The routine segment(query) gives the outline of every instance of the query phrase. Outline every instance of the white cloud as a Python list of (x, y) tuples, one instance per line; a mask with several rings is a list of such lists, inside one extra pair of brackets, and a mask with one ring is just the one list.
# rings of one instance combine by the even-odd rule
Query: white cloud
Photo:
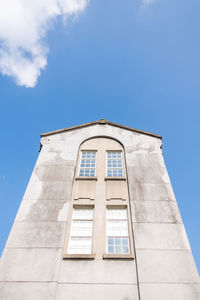
[(148, 6), (154, 3), (156, 0), (142, 0), (142, 6), (143, 8)]
[(21, 86), (34, 87), (41, 72), (47, 64), (47, 59), (48, 47), (44, 44), (44, 39), (49, 28), (58, 16), (62, 15), (66, 18), (77, 15), (79, 13), (84, 10), (89, 0), (5, 0), (0, 0), (0, 72), (5, 75), (13, 77), (16, 83)]

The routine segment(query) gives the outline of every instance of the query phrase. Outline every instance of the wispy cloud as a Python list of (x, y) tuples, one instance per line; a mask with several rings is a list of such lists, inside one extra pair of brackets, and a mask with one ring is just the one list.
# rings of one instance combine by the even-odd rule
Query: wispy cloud
[(6, 177), (5, 175), (0, 175), (0, 181), (5, 181)]
[(142, 0), (142, 7), (144, 8), (154, 3), (156, 0)]
[(52, 25), (58, 16), (62, 15), (66, 18), (77, 15), (84, 10), (89, 0), (5, 0), (7, 1), (0, 0), (0, 72), (5, 75), (13, 77), (16, 83), (21, 86), (34, 87), (41, 72), (47, 64), (48, 45), (45, 45), (44, 40), (48, 30)]

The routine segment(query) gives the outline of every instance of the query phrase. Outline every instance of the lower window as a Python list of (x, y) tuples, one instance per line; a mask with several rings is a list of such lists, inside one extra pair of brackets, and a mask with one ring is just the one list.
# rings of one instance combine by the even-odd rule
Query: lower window
[(73, 208), (72, 219), (71, 223), (70, 234), (67, 253), (70, 254), (91, 254), (92, 252), (92, 247), (93, 225), (93, 207), (87, 208), (83, 207), (83, 208), (78, 207), (80, 208)]
[(130, 252), (129, 237), (128, 227), (127, 212), (127, 208), (120, 208), (122, 207), (116, 208), (107, 208), (106, 213), (106, 252), (109, 254), (129, 254)]

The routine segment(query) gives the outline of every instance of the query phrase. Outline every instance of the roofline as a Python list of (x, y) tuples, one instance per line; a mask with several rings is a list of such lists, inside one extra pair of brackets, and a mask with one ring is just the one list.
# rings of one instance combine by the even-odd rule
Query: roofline
[(106, 124), (124, 129), (142, 134), (148, 135), (154, 137), (162, 139), (162, 137), (163, 136), (152, 133), (140, 130), (127, 126), (119, 124), (109, 121), (102, 119), (88, 123), (83, 124), (75, 126), (62, 129), (48, 132), (47, 133), (43, 133), (41, 134), (41, 138), (44, 137), (56, 134), (64, 133), (65, 132), (74, 130), (84, 128), (90, 126), (96, 125), (97, 124), (104, 125)]

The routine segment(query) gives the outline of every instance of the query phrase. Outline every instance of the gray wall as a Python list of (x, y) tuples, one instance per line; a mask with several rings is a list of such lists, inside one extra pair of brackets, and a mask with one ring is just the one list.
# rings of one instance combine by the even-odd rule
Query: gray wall
[[(102, 299), (131, 300), (200, 300), (199, 277), (193, 259), (187, 238), (163, 159), (160, 147), (161, 139), (108, 125), (96, 125), (41, 138), (42, 148), (14, 223), (1, 259), (0, 286), (0, 298), (5, 300), (62, 299), (72, 300), (85, 299), (98, 300)], [(135, 243), (136, 257), (135, 261), (111, 260), (96, 260), (92, 261), (82, 260), (62, 260), (62, 254), (74, 173), (79, 145), (87, 138), (101, 135), (113, 137), (121, 141), (125, 148)], [(138, 296), (138, 286), (140, 292)]]

